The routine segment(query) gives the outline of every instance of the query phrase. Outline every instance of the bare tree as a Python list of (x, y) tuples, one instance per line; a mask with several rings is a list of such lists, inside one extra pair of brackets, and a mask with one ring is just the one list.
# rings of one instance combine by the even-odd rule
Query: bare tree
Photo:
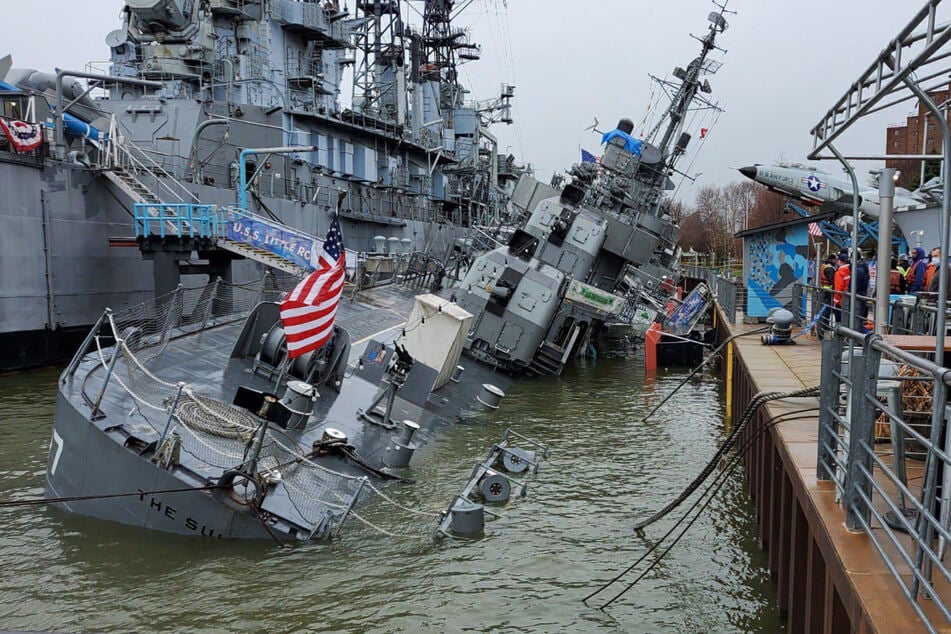
[(723, 189), (723, 195), (728, 222), (734, 233), (748, 228), (750, 215), (756, 204), (759, 191), (763, 188), (753, 181), (744, 180), (731, 183)]
[(770, 191), (764, 187), (753, 183), (756, 191), (754, 204), (750, 211), (748, 228), (753, 228), (774, 223), (784, 221), (784, 209), (787, 198), (779, 194)]
[(683, 251), (693, 250), (699, 253), (707, 253), (711, 251), (711, 244), (707, 230), (698, 212), (694, 212), (684, 217), (680, 223), (680, 235), (678, 243)]

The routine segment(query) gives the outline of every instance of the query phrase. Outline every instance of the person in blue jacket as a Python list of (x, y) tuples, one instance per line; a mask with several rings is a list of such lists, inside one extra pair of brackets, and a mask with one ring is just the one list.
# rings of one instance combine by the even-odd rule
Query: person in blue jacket
[[(855, 283), (856, 295), (862, 297), (868, 297), (870, 277), (868, 262), (864, 259), (861, 250), (856, 253), (857, 259), (855, 274)], [(856, 300), (859, 331), (866, 332), (865, 326), (868, 310), (868, 301), (864, 299), (859, 298)]]
[(908, 293), (913, 294), (920, 292), (925, 291), (925, 276), (927, 265), (924, 249), (920, 247), (916, 247), (912, 254), (913, 263), (909, 269), (906, 278)]

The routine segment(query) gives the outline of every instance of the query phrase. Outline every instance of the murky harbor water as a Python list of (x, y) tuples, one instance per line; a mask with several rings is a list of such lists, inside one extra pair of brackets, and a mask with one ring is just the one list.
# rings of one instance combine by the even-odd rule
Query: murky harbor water
[[(360, 509), (361, 516), (397, 536), (385, 536), (352, 519), (332, 544), (304, 544), (285, 550), (270, 542), (222, 542), (172, 536), (72, 516), (43, 506), (5, 509), (0, 514), (0, 629), (73, 631), (282, 632), (506, 631), (659, 632), (782, 632), (764, 556), (756, 544), (752, 508), (735, 477), (686, 536), (651, 574), (605, 612), (584, 606), (580, 599), (641, 555), (650, 543), (632, 534), (632, 522), (664, 504), (688, 482), (712, 454), (723, 433), (722, 400), (716, 379), (694, 382), (647, 424), (639, 419), (684, 376), (670, 372), (647, 382), (637, 360), (603, 360), (568, 368), (564, 377), (520, 383), (510, 389), (500, 411), (444, 431), (415, 470), (419, 484), (386, 489), (402, 505), (438, 513), (464, 484), (471, 469), (508, 426), (551, 445), (553, 453), (531, 485), (529, 497), (510, 503), (503, 518), (488, 524), (484, 540), (462, 543), (432, 542), (433, 522), (374, 501)], [(41, 497), (58, 369), (0, 378), (0, 500)], [(647, 538), (658, 538), (671, 524), (663, 522), (647, 530)]]

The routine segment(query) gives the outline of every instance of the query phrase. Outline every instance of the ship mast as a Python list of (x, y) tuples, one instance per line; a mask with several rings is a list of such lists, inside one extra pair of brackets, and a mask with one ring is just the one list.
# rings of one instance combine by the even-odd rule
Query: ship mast
[(687, 114), (698, 92), (709, 93), (711, 89), (707, 80), (700, 81), (701, 74), (709, 72), (708, 56), (712, 50), (723, 50), (715, 44), (717, 35), (724, 32), (729, 26), (723, 14), (734, 13), (726, 10), (728, 0), (721, 4), (715, 3), (721, 10), (712, 12), (707, 16), (710, 23), (707, 35), (702, 38), (693, 36), (701, 42), (701, 54), (689, 64), (686, 70), (680, 67), (675, 68), (674, 76), (682, 82), (671, 101), (670, 105), (648, 137), (653, 139), (662, 124), (667, 119), (667, 125), (662, 140), (656, 145), (667, 160), (667, 167), (672, 169), (676, 160), (684, 153), (679, 146), (671, 153), (671, 144), (682, 132)]
[(404, 69), (404, 35), (400, 0), (359, 0), (356, 5), (358, 15), (357, 26), (354, 32), (354, 43), (359, 53), (359, 61), (354, 76), (352, 105), (354, 110), (390, 123), (401, 125), (406, 123), (406, 81)]

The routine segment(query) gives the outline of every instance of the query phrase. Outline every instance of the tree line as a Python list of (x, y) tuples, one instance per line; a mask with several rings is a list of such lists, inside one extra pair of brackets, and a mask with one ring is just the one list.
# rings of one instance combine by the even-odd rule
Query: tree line
[(671, 217), (680, 225), (679, 245), (684, 252), (692, 250), (702, 254), (715, 254), (717, 261), (740, 258), (742, 241), (733, 237), (737, 232), (790, 219), (782, 213), (786, 198), (752, 181), (745, 180), (732, 183), (725, 186), (706, 185), (699, 188), (693, 207), (678, 201), (671, 205)]

